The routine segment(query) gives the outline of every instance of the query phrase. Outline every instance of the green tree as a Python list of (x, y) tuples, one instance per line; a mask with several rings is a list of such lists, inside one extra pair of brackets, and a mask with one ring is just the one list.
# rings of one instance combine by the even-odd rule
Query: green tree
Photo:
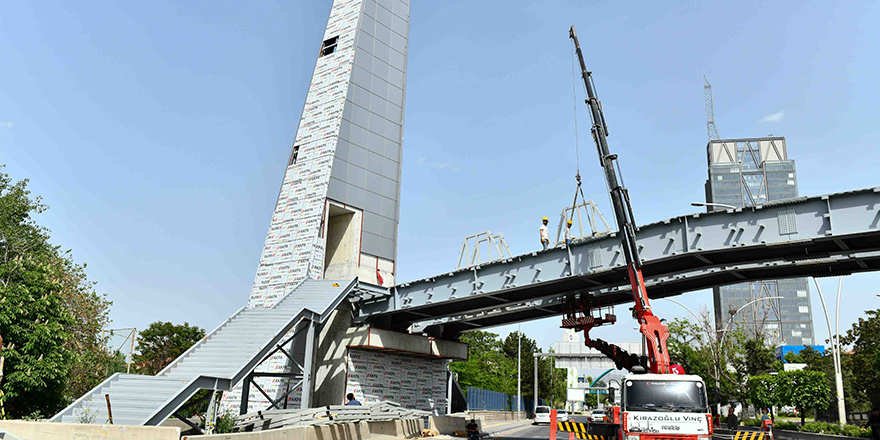
[(563, 401), (566, 399), (567, 379), (567, 370), (555, 367), (556, 361), (554, 357), (544, 357), (539, 360), (539, 398), (550, 404), (557, 401)]
[(518, 351), (518, 340), (521, 332), (514, 331), (508, 334), (502, 344), (502, 351), (509, 362), (510, 368), (510, 373), (507, 377), (508, 379), (505, 383), (507, 393), (514, 395), (517, 393), (517, 356), (519, 351), (521, 360), (521, 388), (522, 396), (526, 398), (530, 398), (534, 396), (533, 387), (534, 380), (533, 363), (533, 354), (540, 352), (536, 342), (522, 333), (521, 338), (519, 350)]
[(451, 370), (458, 374), (459, 382), (465, 390), (469, 387), (475, 387), (495, 391), (504, 392), (503, 377), (507, 372), (506, 364), (510, 362), (503, 354), (501, 350), (501, 344), (497, 334), (483, 331), (475, 331), (462, 334), (460, 341), (469, 344), (468, 360), (463, 362), (455, 362), (451, 364)]
[(155, 375), (182, 354), (193, 345), (205, 336), (205, 331), (197, 326), (192, 326), (187, 323), (180, 325), (175, 325), (170, 322), (154, 322), (146, 329), (140, 333), (136, 351), (133, 357), (133, 365), (138, 373), (148, 375)]
[(771, 375), (757, 375), (749, 378), (748, 383), (748, 400), (758, 408), (769, 408), (780, 403), (776, 392), (777, 384), (776, 377)]
[(743, 348), (745, 352), (745, 374), (751, 376), (767, 374), (773, 371), (773, 365), (775, 361), (775, 356), (774, 349), (768, 346), (763, 338), (750, 338), (743, 343)]
[[(827, 379), (829, 391), (831, 395), (828, 409), (831, 413), (836, 414), (837, 408), (835, 374), (832, 351), (828, 350), (823, 354), (808, 346), (798, 352), (797, 357), (786, 356), (786, 359), (799, 359), (806, 364), (806, 370), (823, 372)], [(853, 356), (847, 353), (841, 353), (841, 363), (846, 409), (850, 411), (862, 411), (870, 409), (870, 405), (865, 398), (864, 394), (854, 390), (854, 381), (852, 368)]]
[(745, 372), (747, 363), (742, 341), (746, 339), (745, 334), (739, 327), (729, 330), (722, 340), (707, 312), (704, 312), (703, 319), (698, 325), (688, 320), (676, 319), (668, 325), (670, 334), (667, 344), (671, 359), (682, 366), (688, 374), (700, 375), (705, 380), (711, 401), (717, 384), (720, 390), (721, 404), (731, 399), (742, 400), (747, 397), (748, 389), (746, 385), (747, 377)]
[(860, 318), (845, 335), (841, 335), (841, 344), (853, 346), (852, 361), (850, 367), (853, 377), (853, 389), (854, 397), (860, 402), (863, 409), (880, 407), (880, 336), (880, 309), (865, 311), (866, 317)]
[(18, 418), (36, 412), (47, 414), (60, 409), (66, 402), (63, 391), (69, 374), (72, 355), (65, 342), (73, 336), (69, 328), (74, 324), (72, 317), (65, 308), (58, 268), (52, 265), (56, 261), (57, 249), (49, 243), (48, 229), (37, 224), (33, 216), (46, 210), (39, 197), (31, 198), (26, 180), (14, 183), (8, 175), (0, 172), (0, 332), (6, 344), (3, 351), (5, 359), (2, 403), (8, 416)]
[(801, 425), (804, 425), (805, 409), (826, 409), (830, 400), (830, 391), (827, 378), (823, 372), (804, 370), (796, 370), (778, 373), (776, 392), (780, 404), (796, 406), (801, 416)]
[(64, 392), (66, 400), (75, 400), (93, 388), (110, 375), (120, 370), (118, 365), (120, 353), (111, 353), (100, 338), (101, 331), (109, 325), (109, 309), (112, 303), (103, 295), (95, 292), (95, 283), (88, 280), (85, 271), (86, 265), (75, 264), (69, 251), (56, 257), (55, 267), (59, 269), (57, 277), (62, 287), (61, 291), (64, 307), (72, 316), (73, 320), (66, 328), (72, 333), (64, 345), (72, 355), (70, 372)]
[[(501, 342), (498, 334), (481, 331), (475, 331), (462, 334), (460, 341), (469, 344), (468, 361), (451, 363), (451, 370), (458, 374), (459, 383), (464, 387), (475, 387), (515, 395), (517, 390), (517, 332), (512, 332)], [(566, 396), (566, 370), (554, 367), (555, 359), (548, 357), (538, 359), (538, 396), (546, 401), (564, 401)], [(534, 393), (534, 360), (533, 353), (540, 352), (535, 341), (523, 335), (521, 351), (522, 393), (525, 398), (532, 398)]]
[(28, 180), (15, 182), (5, 173), (0, 172), (0, 332), (6, 343), (2, 402), (10, 417), (20, 417), (35, 413), (46, 415), (53, 413), (103, 379), (106, 371), (103, 364), (111, 361), (112, 356), (102, 345), (98, 335), (108, 321), (107, 314), (110, 304), (106, 297), (95, 292), (94, 283), (87, 279), (84, 265), (76, 265), (69, 250), (64, 252), (50, 243), (49, 230), (37, 223), (34, 216), (48, 209), (38, 196), (32, 197), (27, 188)]

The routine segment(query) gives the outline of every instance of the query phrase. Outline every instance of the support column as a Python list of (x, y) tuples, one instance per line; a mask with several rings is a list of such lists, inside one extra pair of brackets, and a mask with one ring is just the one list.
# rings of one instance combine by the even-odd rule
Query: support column
[(206, 416), (204, 434), (213, 434), (216, 427), (216, 423), (219, 410), (220, 399), (222, 395), (222, 391), (218, 390), (214, 390), (209, 402), (209, 405)]
[(452, 412), (453, 376), (453, 372), (451, 371), (450, 364), (447, 364), (448, 379), (447, 384), (447, 403), (446, 414), (451, 416)]
[(315, 342), (315, 328), (317, 324), (313, 320), (309, 320), (305, 343), (305, 351), (302, 374), (303, 374), (302, 384), (301, 409), (306, 409), (310, 407), (312, 395), (314, 362), (315, 352), (314, 348)]
[(253, 377), (251, 372), (244, 378), (242, 385), (242, 392), (239, 411), (239, 415), (244, 415), (247, 413), (249, 396), (250, 386)]
[(536, 354), (534, 357), (534, 382), (533, 405), (533, 415), (537, 414), (536, 413), (536, 409), (538, 405), (538, 362), (539, 358)]

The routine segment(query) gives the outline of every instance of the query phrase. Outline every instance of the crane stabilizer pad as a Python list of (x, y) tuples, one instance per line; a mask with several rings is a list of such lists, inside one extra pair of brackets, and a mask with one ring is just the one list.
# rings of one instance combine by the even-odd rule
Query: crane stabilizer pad
[(734, 435), (734, 440), (763, 440), (766, 432), (756, 431), (737, 431), (735, 437)]
[[(558, 430), (564, 432), (571, 432), (575, 433), (575, 438), (583, 440), (605, 440), (605, 436), (589, 434), (588, 435), (587, 424), (575, 422), (557, 422)], [(739, 439), (742, 440), (750, 440), (748, 439)]]

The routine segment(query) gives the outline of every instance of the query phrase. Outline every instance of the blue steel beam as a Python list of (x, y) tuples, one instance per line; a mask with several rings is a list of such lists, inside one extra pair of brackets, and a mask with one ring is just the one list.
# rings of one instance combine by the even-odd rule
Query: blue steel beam
[[(646, 281), (651, 297), (671, 296), (687, 291), (755, 279), (813, 276), (880, 270), (880, 214), (880, 191), (879, 187), (821, 196), (795, 198), (742, 209), (685, 215), (642, 226), (637, 235)], [(559, 298), (583, 292), (593, 293), (599, 303), (610, 305), (628, 303), (632, 300), (618, 238), (613, 234), (577, 240), (569, 249), (562, 247), (526, 254), (398, 285), (391, 289), (390, 295), (358, 302), (360, 320), (403, 331), (413, 324), (447, 334), (560, 314)]]

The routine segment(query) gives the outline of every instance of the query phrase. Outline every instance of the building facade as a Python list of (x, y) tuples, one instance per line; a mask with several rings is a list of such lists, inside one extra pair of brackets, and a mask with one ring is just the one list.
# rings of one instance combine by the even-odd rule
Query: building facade
[[(270, 308), (306, 278), (351, 279), (357, 276), (359, 281), (386, 287), (394, 284), (398, 228), (409, 8), (409, 0), (334, 0), (323, 38), (314, 42), (317, 60), (289, 158), (248, 303), (248, 308)], [(269, 396), (279, 399), (288, 391), (288, 379), (263, 379), (259, 383)], [(261, 372), (290, 371), (285, 355), (276, 355), (256, 369)], [(223, 396), (225, 408), (234, 408), (240, 398), (240, 384)], [(265, 408), (268, 401), (264, 395), (252, 393), (250, 407)], [(284, 398), (299, 407), (301, 391), (295, 389)]]
[[(708, 180), (705, 188), (707, 202), (741, 208), (798, 196), (795, 162), (788, 157), (786, 143), (782, 136), (761, 138), (720, 140), (711, 140), (707, 146), (708, 166)], [(739, 324), (751, 335), (764, 335), (767, 342), (774, 345), (810, 345), (814, 343), (814, 336), (809, 288), (806, 277), (789, 279), (757, 281), (713, 288), (716, 325), (721, 329), (730, 324)], [(751, 301), (764, 298), (782, 297), (760, 301), (745, 308), (731, 318), (732, 314)], [(710, 206), (709, 210), (724, 210), (724, 206)]]

